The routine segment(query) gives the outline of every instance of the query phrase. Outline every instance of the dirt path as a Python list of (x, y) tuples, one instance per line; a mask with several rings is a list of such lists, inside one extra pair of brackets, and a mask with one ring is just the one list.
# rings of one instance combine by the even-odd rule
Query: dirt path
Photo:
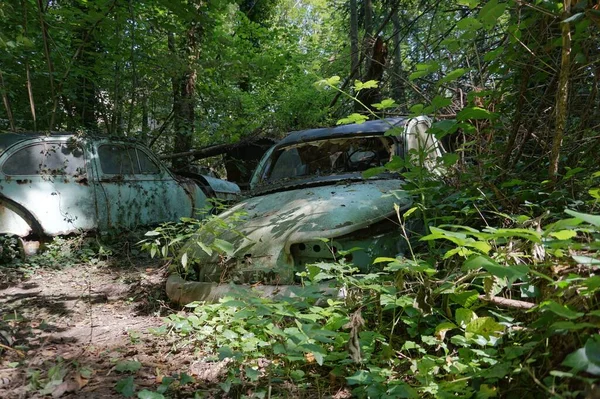
[[(0, 349), (0, 398), (70, 397), (75, 398), (123, 398), (114, 388), (117, 382), (133, 374), (136, 389), (155, 389), (162, 376), (185, 368), (190, 362), (189, 355), (174, 356), (170, 350), (170, 344), (166, 338), (151, 333), (152, 329), (162, 326), (161, 316), (170, 312), (164, 301), (164, 274), (160, 262), (139, 258), (121, 267), (106, 261), (95, 264), (81, 264), (58, 270), (39, 269), (29, 278), (23, 281), (13, 281), (0, 289), (0, 330), (11, 349)], [(128, 367), (129, 363), (140, 370), (116, 370)]]

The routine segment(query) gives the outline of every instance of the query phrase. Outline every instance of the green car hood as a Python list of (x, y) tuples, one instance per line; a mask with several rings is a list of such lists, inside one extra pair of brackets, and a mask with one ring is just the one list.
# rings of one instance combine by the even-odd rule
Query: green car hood
[[(412, 200), (401, 188), (402, 181), (398, 179), (390, 180), (367, 180), (359, 182), (349, 182), (317, 187), (303, 188), (267, 194), (245, 200), (217, 217), (230, 227), (218, 229), (213, 220), (213, 226), (204, 227), (183, 247), (182, 254), (187, 252), (187, 259), (200, 267), (201, 274), (216, 275), (222, 269), (234, 266), (238, 269), (247, 270), (272, 270), (283, 278), (282, 283), (293, 280), (293, 260), (290, 253), (291, 244), (306, 242), (321, 238), (334, 239), (368, 227), (389, 217), (395, 218), (394, 204), (398, 204), (401, 209), (411, 206)], [(202, 247), (209, 247), (215, 243), (215, 238), (232, 243), (234, 249), (227, 261), (223, 263), (223, 258), (214, 252), (210, 256)], [(201, 275), (199, 281), (204, 281), (205, 276)]]

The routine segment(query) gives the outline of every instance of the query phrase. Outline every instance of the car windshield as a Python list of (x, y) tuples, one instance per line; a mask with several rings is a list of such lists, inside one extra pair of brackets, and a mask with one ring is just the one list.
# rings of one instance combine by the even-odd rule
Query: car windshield
[(314, 177), (361, 172), (373, 167), (382, 166), (389, 162), (394, 151), (394, 142), (391, 137), (379, 136), (362, 136), (312, 141), (290, 145), (274, 151), (271, 157), (268, 168), (263, 176), (263, 182), (270, 184), (289, 179), (304, 179)]

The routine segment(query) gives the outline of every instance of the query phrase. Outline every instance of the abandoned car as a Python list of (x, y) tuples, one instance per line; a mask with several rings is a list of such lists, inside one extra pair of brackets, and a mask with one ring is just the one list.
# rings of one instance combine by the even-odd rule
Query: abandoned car
[[(427, 117), (412, 118), (391, 118), (356, 124), (294, 132), (269, 149), (258, 164), (250, 183), (252, 196), (218, 216), (227, 228), (219, 230), (213, 226), (199, 231), (182, 249), (185, 279), (178, 273), (172, 273), (167, 283), (167, 293), (173, 301), (184, 303), (196, 300), (214, 300), (228, 292), (227, 283), (252, 284), (266, 292), (281, 291), (299, 282), (298, 272), (304, 271), (307, 264), (345, 259), (365, 272), (369, 271), (375, 256), (393, 256), (406, 251), (406, 243), (402, 236), (394, 205), (405, 211), (412, 205), (412, 198), (402, 189), (403, 181), (399, 174), (387, 171), (365, 179), (363, 172), (371, 168), (382, 167), (398, 157), (416, 156), (414, 149), (421, 149), (421, 160), (431, 164), (443, 154), (443, 148), (433, 135), (426, 133), (431, 123)], [(210, 249), (224, 242), (230, 243), (232, 251), (226, 256)]]
[(169, 221), (177, 221), (181, 217), (197, 217), (208, 205), (208, 197), (230, 198), (240, 192), (236, 184), (198, 175), (192, 179), (174, 175), (145, 145), (131, 140), (102, 137), (82, 137), (72, 134), (51, 135), (4, 133), (0, 135), (0, 234), (39, 238), (79, 232), (89, 230), (129, 229)]

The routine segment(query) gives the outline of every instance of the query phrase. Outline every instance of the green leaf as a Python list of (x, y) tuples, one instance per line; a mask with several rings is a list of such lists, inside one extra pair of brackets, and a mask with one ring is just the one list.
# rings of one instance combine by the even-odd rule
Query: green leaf
[(354, 88), (357, 92), (358, 91), (365, 89), (377, 88), (378, 86), (378, 81), (374, 80), (370, 80), (364, 83), (358, 80), (355, 80)]
[(482, 1), (478, 0), (457, 0), (457, 4), (465, 6), (467, 6), (471, 9), (473, 9), (477, 7), (480, 3)]
[(126, 378), (118, 381), (115, 385), (115, 390), (119, 393), (126, 397), (132, 397), (135, 391), (134, 376), (130, 376)]
[(345, 118), (339, 119), (336, 124), (336, 125), (349, 124), (355, 123), (357, 124), (361, 124), (368, 120), (368, 117), (362, 114), (354, 113)]
[(479, 293), (474, 290), (470, 290), (462, 292), (450, 294), (450, 298), (453, 302), (458, 304), (466, 308), (470, 307), (477, 301), (479, 297)]
[(196, 241), (196, 242), (201, 249), (208, 255), (210, 256), (213, 254), (213, 250), (208, 246), (202, 242), (200, 241)]
[(485, 109), (478, 107), (467, 107), (461, 110), (457, 115), (457, 121), (475, 120), (490, 119), (495, 119), (498, 115)]
[(319, 365), (323, 365), (325, 354), (326, 356), (326, 352), (321, 346), (314, 344), (304, 344), (302, 345), (301, 346), (302, 350), (307, 353), (312, 353), (313, 357), (314, 355), (315, 360)]
[(351, 376), (345, 378), (347, 379), (348, 385), (365, 385), (371, 383), (373, 379), (368, 371), (360, 370)]
[(529, 270), (528, 266), (524, 265), (510, 265), (504, 266), (497, 263), (490, 258), (480, 255), (467, 259), (464, 263), (464, 268), (468, 270), (483, 268), (491, 274), (500, 278), (507, 278), (509, 282), (513, 282), (524, 277), (528, 274)]
[(115, 370), (119, 372), (136, 372), (140, 369), (142, 365), (139, 361), (119, 361), (115, 366)]
[(252, 382), (255, 382), (259, 380), (260, 374), (259, 370), (252, 367), (245, 367), (244, 369), (246, 377)]
[(594, 199), (599, 200), (600, 200), (600, 188), (596, 188), (588, 190), (588, 192)]
[(435, 335), (439, 340), (443, 340), (447, 331), (453, 330), (457, 327), (454, 323), (448, 322), (443, 322), (436, 326), (435, 333)]
[(483, 24), (486, 29), (492, 29), (496, 24), (498, 19), (504, 12), (507, 6), (507, 3), (498, 3), (498, 0), (489, 0), (485, 5), (480, 11), (478, 15), (478, 18)]
[(573, 230), (560, 230), (562, 231), (553, 232), (549, 233), (549, 235), (556, 238), (560, 240), (566, 240), (574, 237), (577, 236), (577, 232)]
[(397, 260), (396, 258), (384, 257), (377, 257), (373, 262), (373, 264), (388, 262), (396, 262)]
[(137, 395), (139, 399), (164, 399), (164, 397), (162, 394), (144, 389), (145, 390), (140, 391)]
[(478, 335), (488, 338), (491, 336), (497, 336), (504, 331), (504, 326), (498, 323), (491, 317), (482, 317), (473, 320), (467, 324), (466, 328), (466, 332), (471, 334)]
[(446, 83), (453, 81), (464, 75), (467, 71), (467, 69), (463, 68), (459, 68), (450, 72), (443, 78), (439, 81), (439, 84)]
[[(448, 106), (452, 104), (452, 99), (438, 95), (437, 95), (432, 99), (431, 104), (435, 110), (439, 110), (440, 109)], [(440, 124), (439, 122), (437, 126), (441, 125)]]
[(462, 328), (465, 328), (469, 323), (478, 318), (474, 311), (464, 308), (460, 308), (455, 311), (455, 320), (458, 325)]
[(381, 110), (391, 108), (395, 108), (398, 104), (392, 99), (386, 99), (379, 103), (372, 104), (372, 106), (379, 110)]
[(444, 166), (449, 167), (457, 163), (459, 159), (459, 155), (455, 153), (445, 153), (442, 157), (442, 162)]
[(375, 168), (370, 168), (362, 172), (362, 176), (365, 180), (366, 179), (376, 176), (387, 171), (386, 167), (373, 167)]
[(492, 61), (496, 59), (504, 52), (504, 48), (502, 47), (498, 47), (497, 49), (487, 52), (484, 56), (484, 61), (488, 61), (486, 62)]
[(398, 383), (388, 386), (387, 395), (383, 396), (384, 397), (394, 398), (411, 399), (418, 399), (420, 396), (418, 392), (412, 387), (405, 383)]
[(571, 320), (576, 319), (583, 316), (585, 313), (574, 311), (568, 308), (553, 301), (549, 300), (549, 301), (542, 302), (538, 307), (542, 310), (547, 310), (561, 317), (566, 318)]
[(596, 215), (592, 215), (578, 212), (572, 210), (566, 209), (565, 212), (566, 213), (572, 216), (584, 221), (597, 227), (600, 227), (600, 216)]
[(233, 244), (227, 241), (216, 238), (215, 237), (213, 245), (218, 249), (229, 256), (233, 255), (235, 251)]
[(597, 335), (588, 339), (585, 346), (568, 355), (561, 364), (575, 370), (580, 370), (595, 375), (600, 375), (600, 345), (599, 336)]
[(462, 30), (473, 31), (480, 29), (483, 25), (478, 19), (471, 17), (466, 17), (457, 22), (457, 28)]

